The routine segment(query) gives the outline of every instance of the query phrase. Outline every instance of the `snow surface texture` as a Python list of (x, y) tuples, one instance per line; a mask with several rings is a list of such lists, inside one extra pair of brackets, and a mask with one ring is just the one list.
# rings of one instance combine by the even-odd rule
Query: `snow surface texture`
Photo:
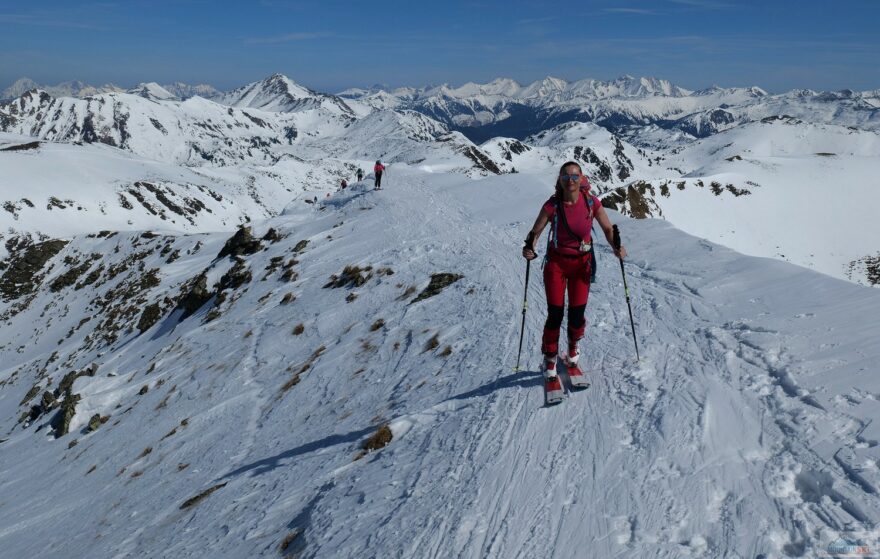
[[(530, 282), (524, 370), (514, 373), (525, 265), (518, 253), (524, 231), (551, 190), (546, 173), (522, 173), (480, 180), (400, 165), (382, 192), (363, 182), (315, 207), (299, 203), (253, 229), (256, 239), (277, 232), (236, 257), (216, 258), (230, 234), (77, 236), (46, 264), (32, 294), (0, 304), (6, 322), (1, 337), (0, 548), (11, 557), (249, 557), (294, 554), (304, 557), (814, 557), (838, 537), (855, 535), (877, 541), (879, 475), (877, 443), (880, 292), (775, 260), (749, 257), (681, 232), (660, 219), (630, 220), (611, 211), (631, 255), (626, 267), (643, 360), (635, 363), (619, 267), (604, 242), (598, 242), (599, 274), (591, 292), (583, 364), (594, 386), (554, 408), (542, 408), (538, 346), (545, 312), (537, 261)], [(17, 419), (70, 371), (85, 371), (68, 390), (79, 397), (66, 434), (55, 440), (48, 413), (19, 423)], [(228, 287), (184, 319), (173, 302), (204, 269), (207, 287), (218, 281)], [(463, 275), (432, 298), (415, 301), (434, 273)], [(162, 310), (141, 334), (126, 310), (133, 301), (137, 312), (153, 303)], [(393, 436), (388, 446), (362, 456), (361, 445), (384, 424)], [(79, 279), (55, 282), (84, 260)]]
[[(651, 182), (659, 188), (654, 197), (664, 217), (685, 231), (726, 245), (743, 253), (782, 259), (823, 271), (836, 277), (866, 282), (866, 275), (853, 270), (852, 264), (865, 255), (879, 254), (880, 222), (874, 202), (880, 183), (880, 136), (873, 132), (854, 130), (842, 126), (771, 122), (747, 124), (715, 135), (669, 156), (663, 163), (683, 172), (682, 178)], [(719, 199), (721, 208), (705, 211), (714, 206), (710, 198)]]

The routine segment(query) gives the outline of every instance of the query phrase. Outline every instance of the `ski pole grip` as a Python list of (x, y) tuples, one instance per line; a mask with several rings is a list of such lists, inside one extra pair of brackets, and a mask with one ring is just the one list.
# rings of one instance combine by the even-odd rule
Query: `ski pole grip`
[(613, 226), (613, 238), (612, 240), (615, 250), (619, 249), (621, 245), (621, 241), (620, 234), (618, 227), (615, 223)]

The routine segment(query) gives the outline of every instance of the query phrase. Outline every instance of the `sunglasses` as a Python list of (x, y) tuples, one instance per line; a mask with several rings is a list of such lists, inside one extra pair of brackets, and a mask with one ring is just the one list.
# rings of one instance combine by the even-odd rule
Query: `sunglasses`
[(582, 175), (580, 174), (572, 174), (570, 175), (562, 174), (561, 173), (560, 178), (563, 182), (572, 181), (579, 181)]

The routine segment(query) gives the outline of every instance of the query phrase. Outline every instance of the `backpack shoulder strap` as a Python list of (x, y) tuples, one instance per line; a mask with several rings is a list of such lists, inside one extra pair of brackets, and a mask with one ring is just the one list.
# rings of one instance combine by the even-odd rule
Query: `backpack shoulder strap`
[(594, 216), (594, 199), (588, 188), (581, 188), (581, 194), (585, 199), (587, 207), (589, 219), (593, 220), (592, 219)]
[[(560, 212), (560, 200), (557, 194), (555, 205), (555, 209), (553, 217), (553, 227), (552, 231), (553, 235), (553, 244), (554, 248), (558, 248), (558, 223)], [(548, 239), (549, 242), (549, 236)]]
[(561, 195), (557, 200), (555, 216), (558, 216), (562, 223), (565, 228), (572, 237), (577, 238), (577, 236), (571, 229), (568, 223), (564, 212), (564, 208)]

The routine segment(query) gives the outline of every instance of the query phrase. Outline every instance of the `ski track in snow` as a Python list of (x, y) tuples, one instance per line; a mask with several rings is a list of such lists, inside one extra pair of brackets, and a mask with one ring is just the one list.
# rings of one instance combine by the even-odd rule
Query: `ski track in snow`
[[(292, 549), (305, 557), (733, 557), (810, 556), (823, 535), (873, 527), (880, 515), (875, 488), (840, 453), (859, 442), (868, 423), (822, 396), (827, 387), (806, 383), (822, 364), (820, 339), (832, 347), (842, 342), (821, 323), (842, 324), (846, 313), (880, 308), (877, 293), (783, 264), (743, 257), (650, 220), (621, 224), (631, 258), (625, 263), (643, 360), (636, 364), (619, 268), (603, 239), (597, 242), (600, 271), (589, 298), (587, 339), (582, 344), (590, 388), (569, 394), (560, 406), (543, 408), (538, 349), (545, 311), (540, 259), (532, 263), (523, 371), (512, 372), (519, 333), (524, 266), (518, 243), (548, 191), (531, 177), (489, 179), (476, 183), (458, 178), (436, 177), (400, 168), (389, 174), (382, 192), (352, 190), (327, 202), (319, 222), (342, 222), (342, 249), (322, 239), (338, 230), (314, 228), (300, 267), (312, 286), (301, 284), (297, 299), (339, 296), (314, 284), (350, 263), (394, 266), (396, 273), (328, 313), (316, 305), (283, 312), (255, 307), (233, 318), (239, 323), (210, 323), (151, 345), (172, 363), (165, 374), (182, 386), (176, 399), (201, 397), (215, 405), (192, 419), (209, 431), (202, 437), (174, 443), (192, 455), (211, 453), (211, 463), (188, 473), (187, 493), (166, 504), (146, 503), (142, 521), (107, 514), (101, 532), (124, 531), (126, 535), (97, 544), (99, 554), (116, 557), (142, 556), (213, 557), (278, 556), (277, 544), (287, 532), (302, 530)], [(441, 271), (463, 273), (465, 278), (430, 300), (413, 304), (398, 302), (396, 287)], [(292, 406), (289, 395), (279, 395), (276, 371), (299, 367), (320, 343), (326, 347), (293, 391), (309, 395)], [(360, 442), (386, 421), (395, 435), (389, 446), (353, 462)], [(797, 293), (829, 285), (828, 292), (854, 294), (850, 308), (832, 309), (819, 298), (799, 301)], [(222, 482), (224, 487), (194, 510), (179, 510), (181, 500)], [(450, 357), (438, 360), (423, 345), (433, 332), (453, 348)], [(363, 337), (376, 351), (358, 350), (356, 339), (375, 316), (385, 319), (384, 327)], [(230, 367), (197, 376), (207, 354)], [(491, 202), (503, 194), (522, 207), (502, 213)], [(308, 327), (301, 339), (290, 341), (289, 327), (302, 320)], [(57, 507), (28, 521), (51, 522), (65, 510)], [(877, 346), (859, 345), (865, 358), (880, 356)], [(28, 529), (20, 523), (0, 531), (0, 538)], [(280, 217), (274, 223), (300, 226), (297, 215)], [(277, 300), (285, 289), (264, 284)], [(194, 388), (182, 388), (187, 375)]]

